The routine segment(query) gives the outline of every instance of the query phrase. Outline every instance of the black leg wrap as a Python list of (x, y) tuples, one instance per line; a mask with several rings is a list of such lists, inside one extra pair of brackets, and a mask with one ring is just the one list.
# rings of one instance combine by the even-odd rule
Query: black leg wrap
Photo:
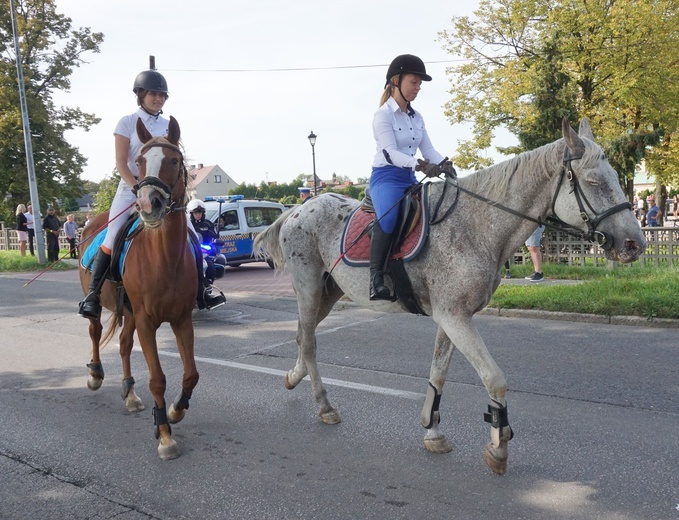
[(189, 410), (189, 397), (186, 396), (183, 390), (182, 390), (175, 400), (173, 404), (175, 410), (179, 411), (180, 410)]
[[(491, 426), (499, 429), (501, 434), (504, 427), (509, 427), (507, 407), (500, 408), (492, 405), (488, 405), (488, 413), (484, 413), (484, 421), (491, 424)], [(511, 435), (509, 439), (513, 438), (513, 432), (510, 427)]]
[(171, 428), (168, 422), (165, 405), (161, 408), (154, 405), (153, 411), (154, 423), (154, 430), (155, 438), (158, 439), (160, 435), (159, 430), (159, 426), (164, 424), (168, 426), (170, 432), (171, 434)]
[(103, 381), (104, 377), (104, 371), (103, 367), (101, 363), (89, 363), (85, 366), (87, 366), (93, 374), (91, 375), (94, 375), (99, 376)]
[(135, 381), (133, 377), (128, 377), (130, 378), (124, 378), (122, 384), (122, 398), (124, 401), (127, 397), (129, 393), (133, 388)]
[(435, 387), (429, 382), (421, 417), (421, 423), (424, 428), (429, 429), (434, 425), (434, 420), (438, 424), (440, 420), (439, 406), (441, 398), (441, 394), (437, 394)]
[(508, 415), (506, 407), (502, 408), (493, 406), (494, 405), (488, 405), (488, 413), (484, 413), (484, 421), (491, 424), (491, 426), (497, 428), (501, 428), (509, 425), (508, 420)]

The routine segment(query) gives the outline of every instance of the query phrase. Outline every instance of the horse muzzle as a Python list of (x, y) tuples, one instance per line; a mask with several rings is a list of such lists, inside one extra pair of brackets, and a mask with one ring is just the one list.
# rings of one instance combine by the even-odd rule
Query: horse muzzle
[(142, 221), (149, 227), (155, 227), (160, 223), (167, 213), (168, 203), (170, 197), (168, 193), (161, 189), (155, 186), (143, 186), (139, 188), (135, 207)]
[(605, 240), (603, 244), (598, 240), (599, 244), (604, 250), (604, 254), (608, 260), (617, 261), (624, 263), (631, 263), (638, 259), (644, 251), (646, 247), (646, 240), (643, 232), (640, 230), (632, 236), (629, 236), (621, 240), (616, 241), (607, 233), (601, 233)]

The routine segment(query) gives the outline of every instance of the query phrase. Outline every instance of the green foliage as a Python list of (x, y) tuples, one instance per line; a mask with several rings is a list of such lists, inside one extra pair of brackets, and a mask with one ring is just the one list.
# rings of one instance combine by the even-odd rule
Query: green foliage
[[(451, 30), (438, 34), (445, 49), (463, 62), (448, 69), (451, 79), (451, 99), (446, 105), (446, 114), (452, 123), (473, 123), (472, 138), (460, 144), (455, 160), (463, 168), (483, 167), (489, 163), (481, 153), (491, 145), (494, 131), (501, 126), (507, 128), (519, 138), (520, 146), (499, 150), (508, 153), (513, 153), (534, 147), (555, 137), (552, 132), (565, 114), (572, 123), (586, 115), (590, 118), (595, 135), (605, 146), (627, 135), (664, 131), (662, 154), (657, 146), (649, 153), (649, 169), (653, 174), (669, 173), (679, 161), (675, 139), (679, 126), (679, 38), (677, 17), (678, 5), (672, 0), (658, 0), (653, 2), (586, 0), (481, 0), (474, 17), (453, 17)], [(620, 157), (619, 165), (639, 159), (631, 156)], [(617, 148), (618, 154), (627, 150), (623, 144)]]
[(120, 177), (115, 168), (111, 175), (103, 180), (99, 185), (98, 190), (95, 195), (95, 207), (98, 214), (109, 210), (118, 187), (120, 181)]
[[(30, 120), (31, 139), (39, 195), (45, 202), (52, 196), (62, 199), (79, 197), (82, 193), (82, 182), (80, 178), (86, 159), (65, 140), (64, 132), (74, 128), (88, 129), (100, 119), (77, 108), (56, 107), (51, 99), (54, 90), (70, 90), (70, 76), (75, 68), (85, 63), (84, 56), (89, 53), (98, 53), (104, 34), (92, 33), (89, 28), (72, 29), (70, 18), (56, 12), (56, 0), (15, 0), (15, 5), (27, 104)], [(0, 219), (12, 215), (17, 201), (25, 202), (30, 198), (19, 93), (17, 86), (17, 72), (9, 0), (0, 0), (0, 126), (0, 193), (10, 195), (11, 199), (0, 204)]]

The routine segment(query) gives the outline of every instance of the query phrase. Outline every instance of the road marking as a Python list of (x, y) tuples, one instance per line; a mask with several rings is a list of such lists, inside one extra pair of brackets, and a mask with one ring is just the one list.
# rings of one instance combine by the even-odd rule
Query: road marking
[[(394, 389), (329, 378), (323, 378), (323, 383), (328, 385), (341, 387), (378, 394), (418, 401), (423, 401), (424, 395), (420, 393)], [(287, 371), (223, 360), (196, 356), (195, 361), (222, 366), (283, 377), (287, 374)], [(178, 353), (159, 350), (159, 355), (176, 358), (180, 358)], [(135, 346), (133, 350), (141, 352), (141, 348)], [(310, 380), (307, 375), (304, 380)]]

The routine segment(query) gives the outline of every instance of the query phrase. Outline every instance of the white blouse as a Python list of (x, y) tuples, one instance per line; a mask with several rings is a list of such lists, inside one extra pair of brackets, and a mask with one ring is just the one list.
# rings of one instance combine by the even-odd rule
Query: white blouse
[(417, 162), (415, 155), (419, 148), (423, 158), (435, 163), (440, 163), (445, 158), (434, 149), (427, 133), (423, 118), (419, 112), (413, 110), (411, 115), (402, 111), (394, 98), (390, 97), (375, 114), (373, 122), (373, 132), (376, 143), (377, 150), (372, 167), (379, 167), (391, 165), (403, 168), (415, 169)]

